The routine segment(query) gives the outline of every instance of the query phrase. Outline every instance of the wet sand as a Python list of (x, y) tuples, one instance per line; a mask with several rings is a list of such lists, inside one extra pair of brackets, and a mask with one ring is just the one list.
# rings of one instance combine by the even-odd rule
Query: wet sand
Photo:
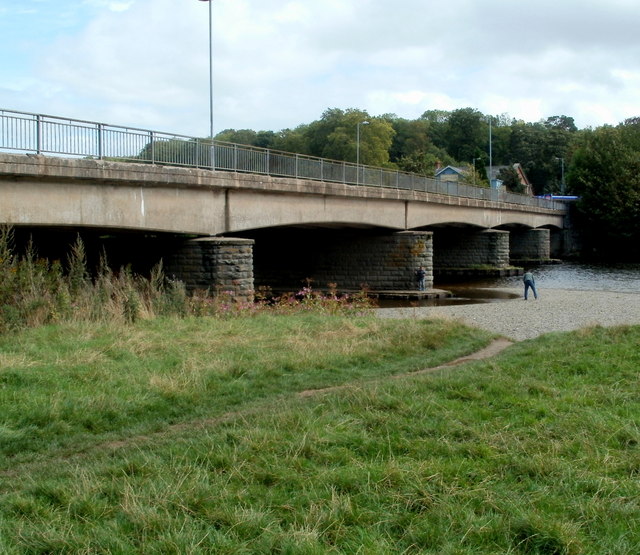
[[(538, 300), (534, 300), (531, 294), (526, 302), (523, 298), (488, 303), (426, 307), (383, 308), (377, 310), (378, 316), (386, 318), (441, 318), (461, 320), (467, 324), (489, 330), (516, 341), (533, 338), (545, 333), (557, 331), (568, 331), (596, 325), (611, 326), (630, 324), (640, 324), (640, 293), (631, 293), (563, 290), (559, 289), (545, 289), (540, 291)], [(506, 292), (522, 295), (522, 289), (499, 289)]]

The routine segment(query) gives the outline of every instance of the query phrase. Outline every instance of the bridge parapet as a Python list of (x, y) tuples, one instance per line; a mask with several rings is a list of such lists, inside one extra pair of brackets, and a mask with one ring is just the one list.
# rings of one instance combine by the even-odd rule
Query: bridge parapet
[(500, 190), (471, 186), (388, 169), (260, 148), (149, 130), (130, 128), (102, 123), (0, 109), (0, 150), (41, 154), (49, 153), (60, 156), (115, 160), (140, 164), (200, 168), (316, 181), (402, 190), (530, 206), (564, 211), (564, 206), (551, 200), (519, 195)]
[(415, 190), (392, 189), (235, 172), (209, 171), (201, 169), (95, 160), (68, 159), (31, 155), (2, 154), (0, 158), (0, 183), (3, 202), (0, 208), (0, 222), (29, 225), (64, 225), (140, 229), (212, 235), (274, 226), (337, 223), (385, 227), (398, 230), (411, 229), (448, 222), (463, 222), (486, 228), (512, 222), (535, 227), (551, 225), (561, 228), (564, 212), (552, 209), (504, 202), (452, 196)]

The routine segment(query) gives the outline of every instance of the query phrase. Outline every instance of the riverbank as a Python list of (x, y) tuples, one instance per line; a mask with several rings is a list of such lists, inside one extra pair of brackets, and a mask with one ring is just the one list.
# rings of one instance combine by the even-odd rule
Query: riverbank
[[(476, 360), (491, 338), (481, 329), (458, 326), (453, 320), (386, 320), (308, 312), (296, 314), (263, 314), (234, 318), (159, 318), (126, 324), (74, 322), (23, 330), (0, 337), (0, 553), (290, 553), (452, 553), (470, 555), (497, 553), (636, 553), (640, 544), (638, 457), (640, 406), (637, 398), (640, 328), (594, 328), (572, 335), (570, 349), (564, 333), (510, 346), (494, 359), (450, 366), (461, 355)], [(534, 310), (550, 299), (498, 303)]]
[[(640, 324), (640, 293), (630, 293), (591, 291), (581, 291), (558, 289), (542, 289), (538, 300), (534, 300), (532, 296), (526, 302), (521, 298), (500, 302), (460, 305), (425, 307), (381, 308), (376, 311), (381, 318), (437, 318), (459, 320), (469, 325), (491, 331), (517, 341), (533, 338), (545, 333), (559, 331), (568, 331), (595, 325), (605, 326), (630, 325)], [(522, 288), (501, 288), (504, 292), (522, 294)]]

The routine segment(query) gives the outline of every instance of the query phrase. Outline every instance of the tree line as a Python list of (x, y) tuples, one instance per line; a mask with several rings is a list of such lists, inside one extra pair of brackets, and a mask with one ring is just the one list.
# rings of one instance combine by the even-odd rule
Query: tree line
[(530, 123), (514, 119), (506, 115), (488, 116), (472, 108), (464, 108), (451, 111), (429, 110), (413, 121), (390, 114), (373, 117), (363, 110), (331, 108), (325, 111), (319, 120), (290, 129), (278, 131), (263, 131), (226, 129), (215, 136), (216, 140), (249, 145), (327, 158), (355, 162), (358, 157), (362, 164), (396, 169), (432, 177), (437, 167), (448, 165), (467, 168), (469, 181), (479, 184), (487, 180), (485, 169), (491, 160), (493, 166), (509, 166), (515, 163), (521, 164), (532, 184), (535, 194), (558, 192), (561, 188), (563, 160), (567, 160), (580, 133), (570, 116), (552, 116), (541, 122)]
[[(615, 126), (578, 129), (572, 117), (564, 115), (552, 116), (537, 122), (527, 122), (505, 115), (486, 115), (473, 108), (462, 108), (451, 111), (429, 110), (413, 121), (390, 114), (372, 116), (365, 110), (332, 108), (326, 110), (318, 120), (279, 132), (227, 129), (215, 135), (217, 140), (327, 158), (401, 170), (431, 177), (439, 167), (448, 165), (465, 168), (468, 182), (488, 186), (486, 171), (491, 159), (492, 166), (511, 166), (518, 162), (525, 171), (535, 195), (564, 193), (581, 197), (577, 204), (578, 217), (587, 246), (592, 252), (640, 259), (637, 243), (640, 238), (640, 117), (630, 118)], [(508, 188), (517, 191), (517, 181), (508, 171), (501, 176)]]

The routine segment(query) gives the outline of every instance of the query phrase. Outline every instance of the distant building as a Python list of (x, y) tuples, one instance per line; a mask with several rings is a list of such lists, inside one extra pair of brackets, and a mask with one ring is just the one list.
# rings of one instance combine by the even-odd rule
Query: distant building
[[(456, 183), (463, 182), (469, 184), (473, 177), (473, 170), (472, 166), (461, 167), (451, 166), (441, 167), (438, 163), (433, 177), (442, 182)], [(502, 188), (503, 182), (497, 177), (502, 169), (512, 168), (516, 170), (520, 181), (524, 188), (524, 194), (531, 196), (533, 195), (532, 187), (520, 163), (516, 163), (512, 165), (508, 165), (485, 167), (486, 174), (491, 184), (491, 188), (498, 189)]]
[(490, 182), (491, 188), (498, 189), (502, 188), (503, 182), (497, 177), (502, 169), (512, 168), (515, 169), (519, 177), (520, 182), (524, 188), (524, 194), (531, 196), (533, 195), (532, 187), (520, 163), (516, 163), (511, 165), (494, 166), (485, 168), (488, 177)]
[(435, 178), (441, 181), (448, 182), (456, 182), (463, 181), (469, 174), (469, 168), (465, 168), (450, 166), (445, 166), (447, 167), (436, 169), (434, 176)]

